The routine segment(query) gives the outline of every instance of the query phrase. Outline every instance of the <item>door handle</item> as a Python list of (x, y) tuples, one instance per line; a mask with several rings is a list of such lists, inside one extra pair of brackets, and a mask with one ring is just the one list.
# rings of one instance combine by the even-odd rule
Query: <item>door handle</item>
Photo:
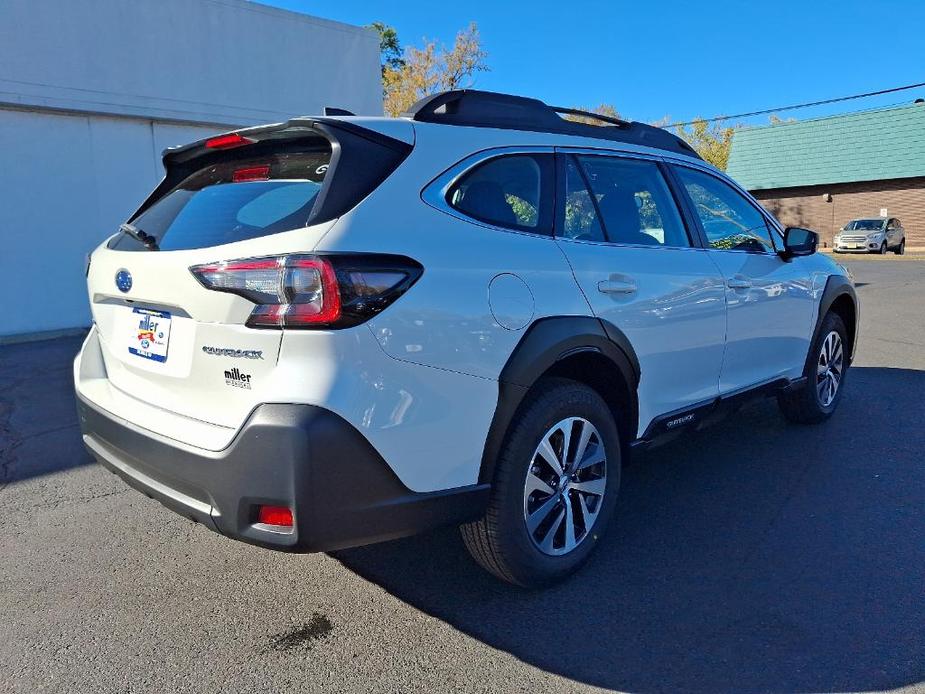
[(631, 294), (637, 291), (636, 284), (630, 280), (603, 280), (598, 283), (598, 289), (601, 293), (610, 294)]
[(727, 286), (731, 289), (748, 289), (752, 287), (751, 281), (745, 278), (740, 276), (736, 276), (731, 278), (727, 280)]

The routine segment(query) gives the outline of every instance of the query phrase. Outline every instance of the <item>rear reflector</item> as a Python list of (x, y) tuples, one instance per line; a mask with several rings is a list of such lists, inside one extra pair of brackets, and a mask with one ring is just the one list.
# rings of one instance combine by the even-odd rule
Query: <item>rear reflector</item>
[(211, 149), (227, 149), (255, 143), (255, 140), (245, 137), (237, 133), (231, 133), (222, 135), (206, 140), (205, 147)]
[(258, 507), (257, 523), (268, 525), (291, 528), (293, 525), (293, 516), (290, 508), (278, 506), (265, 506), (263, 505)]

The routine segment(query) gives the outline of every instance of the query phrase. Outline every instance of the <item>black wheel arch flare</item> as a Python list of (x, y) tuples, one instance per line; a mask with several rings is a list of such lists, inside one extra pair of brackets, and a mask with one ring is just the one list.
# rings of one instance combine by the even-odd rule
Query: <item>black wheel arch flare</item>
[[(491, 483), (494, 473), (494, 466), (511, 424), (530, 389), (542, 376), (564, 360), (585, 352), (599, 355), (606, 359), (626, 385), (631, 397), (629, 419), (634, 423), (638, 421), (638, 404), (636, 396), (640, 375), (639, 360), (629, 340), (621, 330), (610, 323), (591, 316), (562, 316), (539, 319), (528, 327), (500, 373), (498, 402), (487, 437), (482, 459), (479, 478), (480, 483)], [(635, 439), (636, 430), (627, 433)]]
[[(820, 302), (809, 349), (807, 354), (804, 373), (808, 372), (810, 361), (814, 359), (812, 348), (818, 338), (822, 323), (828, 312), (833, 309), (842, 317), (848, 331), (848, 365), (854, 360), (858, 335), (859, 317), (859, 305), (855, 289), (851, 280), (843, 275), (832, 275), (828, 277)], [(843, 315), (847, 306), (851, 315)]]

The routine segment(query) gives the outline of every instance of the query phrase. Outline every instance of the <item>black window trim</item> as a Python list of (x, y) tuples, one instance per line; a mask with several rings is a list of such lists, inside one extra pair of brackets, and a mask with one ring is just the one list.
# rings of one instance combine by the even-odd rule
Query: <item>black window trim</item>
[[(573, 153), (556, 151), (556, 173), (557, 177), (556, 198), (559, 202), (556, 206), (556, 215), (554, 219), (554, 238), (571, 241), (600, 244), (615, 245), (610, 239), (596, 200), (586, 175)], [(595, 218), (603, 236), (604, 241), (596, 241), (592, 239), (578, 240), (566, 237), (564, 233), (565, 223), (565, 214), (568, 179), (567, 164), (571, 160), (576, 168), (588, 194), (595, 213)]]
[[(699, 226), (693, 226), (675, 189), (672, 178), (663, 158), (627, 150), (613, 150), (598, 148), (555, 146), (557, 162), (556, 170), (558, 181), (556, 192), (557, 201), (555, 218), (554, 233), (556, 239), (568, 242), (654, 250), (704, 250), (704, 241), (700, 234)], [(591, 187), (583, 168), (575, 163), (592, 200), (598, 220), (606, 240), (602, 241), (572, 239), (564, 236), (564, 209), (566, 178), (566, 159), (571, 158), (576, 159), (579, 155), (596, 156), (647, 161), (656, 165), (670, 194), (689, 241), (690, 246), (679, 246), (656, 244), (629, 244), (611, 240)]]
[[(722, 175), (713, 170), (673, 159), (665, 159), (668, 168), (683, 167), (709, 176), (726, 185), (738, 194), (758, 212), (768, 228), (773, 250), (729, 249), (718, 249), (711, 246), (699, 216), (696, 212), (686, 188), (678, 175), (672, 169), (672, 175), (689, 211), (701, 237), (705, 248), (709, 250), (721, 252), (747, 253), (761, 255), (778, 255), (782, 247), (783, 235), (776, 221), (751, 195), (729, 177)], [(781, 241), (781, 248), (778, 247), (778, 241)]]

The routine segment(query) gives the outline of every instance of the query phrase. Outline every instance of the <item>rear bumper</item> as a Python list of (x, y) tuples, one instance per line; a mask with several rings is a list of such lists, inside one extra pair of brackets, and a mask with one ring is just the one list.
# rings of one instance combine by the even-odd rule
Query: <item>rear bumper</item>
[[(182, 515), (231, 538), (279, 550), (310, 552), (333, 550), (397, 538), (444, 525), (466, 522), (482, 516), (488, 501), (488, 484), (436, 492), (416, 493), (406, 488), (368, 441), (348, 422), (326, 409), (309, 405), (267, 404), (256, 407), (228, 447), (218, 452), (192, 447), (141, 428), (99, 408), (77, 394), (79, 420), (85, 446), (97, 460), (135, 488)], [(293, 508), (294, 526), (291, 532), (279, 533), (256, 524), (256, 507), (263, 504)]]

